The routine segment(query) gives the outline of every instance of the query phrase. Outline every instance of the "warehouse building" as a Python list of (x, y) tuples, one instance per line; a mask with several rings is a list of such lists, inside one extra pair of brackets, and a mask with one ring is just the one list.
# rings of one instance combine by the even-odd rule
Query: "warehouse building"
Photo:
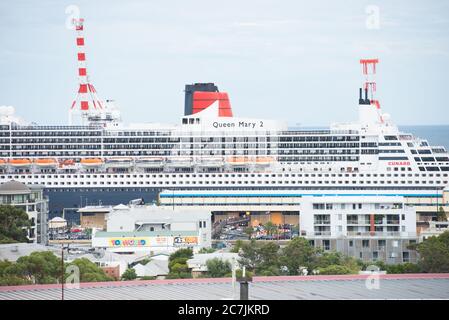
[(211, 247), (211, 216), (210, 211), (198, 208), (188, 209), (176, 209), (144, 205), (134, 206), (119, 205), (111, 209), (107, 216), (106, 225), (106, 231), (95, 231), (92, 238), (92, 247), (97, 248), (103, 248), (113, 252), (124, 253), (146, 252), (151, 255), (163, 252), (168, 253), (175, 251), (180, 248), (184, 248), (189, 247), (196, 251), (202, 248), (206, 248)]

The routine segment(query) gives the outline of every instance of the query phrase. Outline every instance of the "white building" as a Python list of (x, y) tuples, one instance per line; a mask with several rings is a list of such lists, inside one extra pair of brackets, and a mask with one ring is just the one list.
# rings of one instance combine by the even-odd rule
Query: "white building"
[(196, 250), (211, 246), (211, 212), (199, 209), (180, 209), (164, 208), (153, 206), (133, 206), (129, 207), (121, 205), (111, 210), (108, 215), (106, 223), (107, 225), (107, 231), (98, 231), (93, 234), (92, 241), (92, 246), (96, 248), (104, 248), (114, 252), (128, 253), (141, 252), (146, 252), (152, 255), (161, 252), (169, 253), (183, 247), (190, 247)]
[(301, 204), (300, 225), (300, 235), (310, 240), (312, 244), (327, 250), (336, 250), (366, 261), (382, 260), (388, 263), (416, 262), (416, 252), (407, 248), (411, 244), (416, 243), (418, 239), (416, 231), (416, 212), (414, 208), (406, 205), (403, 197), (394, 197), (388, 196), (370, 197), (362, 196), (331, 197), (303, 197)]
[(48, 199), (43, 194), (43, 186), (35, 185), (29, 186), (17, 181), (11, 180), (13, 181), (6, 182), (0, 185), (0, 205), (10, 205), (23, 210), (27, 213), (31, 224), (27, 231), (27, 237), (29, 242), (47, 244), (47, 231), (48, 209)]
[(208, 260), (218, 259), (223, 261), (228, 262), (232, 265), (236, 266), (238, 262), (239, 258), (239, 253), (223, 252), (212, 252), (214, 253), (196, 254), (195, 253), (194, 257), (186, 261), (189, 269), (190, 269), (194, 277), (199, 275), (208, 271), (207, 264)]
[(157, 279), (163, 279), (168, 275), (169, 271), (168, 264), (168, 260), (153, 260), (153, 259), (144, 265), (139, 263), (132, 268), (135, 270), (138, 277), (154, 277)]
[(429, 228), (423, 231), (421, 231), (420, 236), (420, 240), (422, 241), (432, 236), (437, 236), (447, 231), (449, 231), (449, 221), (429, 221)]

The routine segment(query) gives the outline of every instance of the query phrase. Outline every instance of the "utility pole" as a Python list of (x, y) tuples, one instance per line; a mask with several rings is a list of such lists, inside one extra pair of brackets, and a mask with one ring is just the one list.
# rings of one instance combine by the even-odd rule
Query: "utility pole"
[(253, 281), (252, 280), (252, 277), (247, 277), (246, 274), (246, 270), (245, 266), (243, 266), (242, 275), (242, 277), (237, 279), (237, 280), (240, 284), (240, 300), (249, 300), (249, 282)]
[(64, 246), (65, 245), (61, 244), (61, 290), (62, 288), (61, 295), (61, 299), (64, 300)]

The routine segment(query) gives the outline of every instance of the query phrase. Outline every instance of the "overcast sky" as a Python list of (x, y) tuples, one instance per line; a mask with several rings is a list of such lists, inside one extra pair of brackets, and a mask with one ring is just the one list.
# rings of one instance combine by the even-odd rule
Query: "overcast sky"
[[(184, 84), (198, 82), (215, 82), (221, 91), (228, 91), (235, 116), (286, 120), (292, 125), (309, 126), (356, 120), (358, 89), (362, 80), (359, 58), (378, 57), (378, 97), (385, 112), (389, 113), (396, 124), (449, 124), (449, 81), (449, 1), (360, 1), (318, 1), (232, 0), (222, 1), (200, 0), (134, 1), (11, 1), (2, 0), (0, 6), (0, 105), (12, 105), (20, 117), (42, 124), (66, 124), (68, 110), (77, 90), (77, 76), (75, 32), (66, 28), (66, 6), (77, 5), (85, 22), (86, 53), (90, 78), (102, 99), (115, 99), (126, 122), (161, 122), (178, 123), (184, 107)], [(375, 14), (370, 4), (379, 9), (379, 21), (376, 25)]]

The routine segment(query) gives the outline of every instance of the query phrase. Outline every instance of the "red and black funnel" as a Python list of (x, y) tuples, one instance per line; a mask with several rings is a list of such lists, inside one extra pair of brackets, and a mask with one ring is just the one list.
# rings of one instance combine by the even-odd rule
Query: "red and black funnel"
[(184, 115), (186, 116), (198, 113), (206, 109), (210, 106), (217, 101), (219, 102), (219, 112), (217, 116), (224, 117), (231, 117), (233, 116), (231, 107), (228, 95), (226, 92), (219, 92), (217, 86), (213, 83), (196, 83), (194, 84), (185, 86), (185, 110)]

